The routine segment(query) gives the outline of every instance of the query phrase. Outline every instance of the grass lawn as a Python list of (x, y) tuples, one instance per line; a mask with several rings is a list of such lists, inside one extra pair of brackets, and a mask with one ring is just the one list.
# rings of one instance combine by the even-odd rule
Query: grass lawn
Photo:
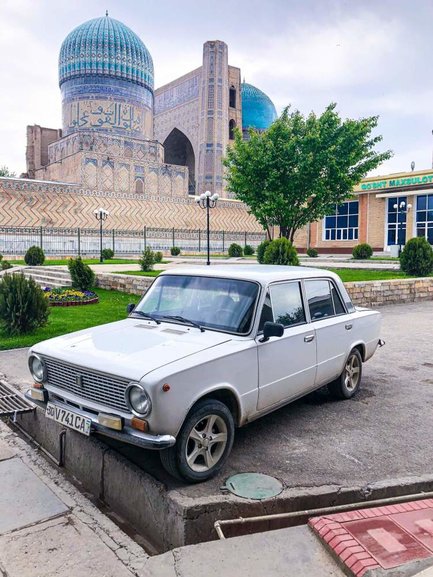
[(40, 341), (60, 335), (102, 324), (126, 318), (126, 304), (133, 302), (138, 302), (139, 298), (137, 295), (131, 295), (115, 291), (110, 291), (99, 289), (94, 290), (98, 295), (100, 299), (99, 303), (90, 305), (66, 307), (52, 307), (47, 325), (30, 334), (14, 337), (8, 337), (0, 327), (0, 350), (3, 350), (30, 346)]
[[(100, 263), (99, 258), (93, 259), (83, 259), (83, 262), (89, 265), (99, 264), (105, 264), (109, 265), (114, 264), (137, 264), (139, 259), (110, 259), (106, 260), (102, 263)], [(46, 259), (43, 266), (48, 266), (67, 265), (69, 259)], [(25, 260), (10, 260), (9, 263), (19, 265), (25, 265)]]
[(377, 280), (384, 280), (402, 278), (413, 278), (398, 270), (382, 270), (360, 269), (347, 269), (331, 268), (329, 269), (339, 275), (343, 282), (372, 281)]
[(115, 271), (114, 274), (121, 274), (139, 276), (156, 277), (162, 272), (164, 271), (160, 270), (154, 270), (145, 272), (140, 270), (138, 271), (134, 270), (136, 271)]

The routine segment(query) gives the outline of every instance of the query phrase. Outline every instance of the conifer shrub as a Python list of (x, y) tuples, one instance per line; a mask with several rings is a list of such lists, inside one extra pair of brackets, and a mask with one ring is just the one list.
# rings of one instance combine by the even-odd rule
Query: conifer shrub
[(5, 274), (0, 281), (0, 322), (8, 336), (14, 336), (24, 334), (31, 332), (37, 328), (43, 326), (47, 323), (49, 314), (49, 303), (42, 290), (35, 282), (32, 278), (27, 279), (21, 274)]
[(425, 237), (416, 237), (409, 240), (406, 244), (400, 256), (400, 267), (406, 274), (416, 276), (427, 276), (433, 273), (433, 251), (431, 246)]
[(308, 248), (306, 252), (309, 257), (312, 258), (317, 258), (318, 256), (318, 252), (317, 250), (313, 248)]
[(161, 263), (163, 259), (163, 253), (160, 251), (158, 251), (154, 253), (155, 264), (156, 263)]
[(113, 250), (109, 248), (106, 248), (102, 250), (102, 256), (103, 260), (108, 260), (113, 259), (114, 255), (114, 251)]
[(367, 243), (363, 243), (359, 244), (353, 248), (352, 253), (353, 258), (358, 260), (363, 259), (368, 259), (373, 255), (373, 251), (371, 246)]
[(243, 251), (245, 256), (250, 256), (254, 255), (254, 248), (250, 245), (246, 244)]
[(45, 260), (45, 256), (44, 252), (41, 247), (35, 246), (31, 246), (27, 251), (24, 257), (25, 263), (29, 266), (41, 266)]
[(257, 254), (256, 252), (257, 260), (260, 264), (264, 264), (264, 254), (271, 241), (270, 240), (266, 240), (262, 241), (257, 248)]
[(285, 265), (290, 265), (295, 266), (299, 265), (299, 261), (296, 249), (288, 239), (284, 237), (277, 239), (270, 242), (265, 251), (263, 259), (264, 264)]
[(172, 248), (171, 246), (170, 252), (172, 256), (176, 256), (180, 255), (181, 251), (180, 247), (174, 246)]
[(141, 258), (139, 259), (139, 263), (140, 267), (143, 272), (148, 272), (152, 270), (153, 270), (153, 266), (155, 262), (155, 254), (148, 246), (143, 252)]
[(81, 257), (74, 258), (76, 259), (71, 258), (68, 262), (68, 267), (71, 277), (73, 287), (78, 289), (82, 291), (90, 290), (95, 284), (95, 275), (91, 268), (86, 264), (82, 261)]
[(233, 243), (229, 246), (228, 251), (228, 256), (233, 258), (234, 257), (242, 257), (243, 255), (243, 251), (242, 247), (238, 244), (237, 243)]

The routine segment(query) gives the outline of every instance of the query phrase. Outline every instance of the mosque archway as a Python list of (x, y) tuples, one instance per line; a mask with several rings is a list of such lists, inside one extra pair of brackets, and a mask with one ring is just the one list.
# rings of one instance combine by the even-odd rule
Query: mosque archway
[(174, 128), (167, 137), (163, 144), (165, 152), (165, 163), (189, 167), (188, 168), (189, 173), (188, 194), (195, 195), (196, 186), (195, 185), (195, 157), (193, 148), (191, 143), (187, 136), (183, 132), (176, 128)]

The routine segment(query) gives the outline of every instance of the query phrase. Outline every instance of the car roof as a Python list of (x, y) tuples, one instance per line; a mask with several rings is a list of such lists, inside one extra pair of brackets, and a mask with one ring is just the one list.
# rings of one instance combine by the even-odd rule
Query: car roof
[(226, 278), (254, 281), (259, 282), (263, 285), (277, 281), (323, 277), (332, 278), (338, 281), (341, 279), (335, 274), (328, 270), (299, 266), (283, 266), (252, 264), (245, 264), (241, 265), (220, 265), (184, 267), (169, 269), (159, 275), (176, 275), (199, 276)]

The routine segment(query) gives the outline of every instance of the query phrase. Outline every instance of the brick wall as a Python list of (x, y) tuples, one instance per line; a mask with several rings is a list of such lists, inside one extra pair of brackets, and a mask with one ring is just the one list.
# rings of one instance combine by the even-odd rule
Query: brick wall
[[(381, 281), (350, 282), (345, 284), (354, 305), (372, 307), (424, 300), (433, 300), (433, 277), (414, 279), (397, 279)], [(134, 294), (143, 294), (154, 280), (152, 277), (146, 277), (108, 273), (97, 273), (98, 286), (103, 289), (119, 291)]]

